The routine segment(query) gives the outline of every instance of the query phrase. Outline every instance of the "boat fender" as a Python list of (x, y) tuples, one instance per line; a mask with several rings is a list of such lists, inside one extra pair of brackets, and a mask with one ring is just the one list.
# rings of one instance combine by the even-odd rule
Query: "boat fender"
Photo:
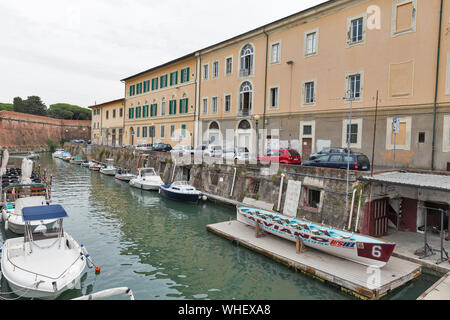
[(8, 221), (5, 221), (5, 229), (7, 232), (8, 228)]
[(85, 256), (88, 268), (90, 268), (91, 269), (94, 265), (90, 257), (90, 256), (87, 251), (86, 247), (82, 244), (81, 245), (81, 249), (84, 256)]
[(207, 196), (203, 195), (202, 198), (204, 201), (207, 201), (208, 197), (207, 199)]

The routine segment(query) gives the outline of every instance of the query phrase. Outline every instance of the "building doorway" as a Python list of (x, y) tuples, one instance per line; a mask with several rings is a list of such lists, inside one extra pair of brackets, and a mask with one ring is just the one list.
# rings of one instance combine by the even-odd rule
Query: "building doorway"
[(312, 152), (312, 138), (303, 138), (302, 145), (302, 155), (303, 161), (308, 160)]

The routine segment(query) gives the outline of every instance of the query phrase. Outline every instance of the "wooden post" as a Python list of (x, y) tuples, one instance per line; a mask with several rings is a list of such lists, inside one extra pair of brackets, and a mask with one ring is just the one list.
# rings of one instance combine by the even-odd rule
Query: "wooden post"
[(306, 248), (303, 242), (300, 238), (300, 237), (297, 236), (296, 239), (296, 250), (297, 254), (301, 254), (305, 252), (306, 252)]
[(256, 225), (255, 234), (256, 238), (260, 238), (265, 236), (265, 233), (263, 229), (259, 223), (257, 222), (256, 221)]

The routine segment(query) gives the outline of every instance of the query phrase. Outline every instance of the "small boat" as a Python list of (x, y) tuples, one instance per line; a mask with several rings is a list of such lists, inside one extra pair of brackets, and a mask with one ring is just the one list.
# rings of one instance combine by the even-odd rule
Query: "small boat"
[(116, 175), (117, 169), (114, 165), (114, 159), (107, 159), (106, 167), (102, 167), (100, 170), (101, 173), (110, 176), (114, 176)]
[(83, 167), (89, 168), (90, 166), (93, 162), (91, 161), (82, 161), (82, 163), (80, 165)]
[(72, 158), (71, 154), (68, 152), (63, 152), (60, 157), (62, 160), (66, 161), (70, 161)]
[(80, 165), (83, 162), (82, 157), (81, 155), (79, 155), (75, 156), (72, 160), (70, 160), (71, 165), (72, 164)]
[(99, 163), (95, 162), (93, 162), (89, 165), (89, 169), (93, 171), (100, 171), (100, 170), (103, 166)]
[(56, 149), (56, 150), (52, 155), (53, 158), (61, 158), (62, 154), (66, 151), (63, 149)]
[(241, 206), (237, 206), (237, 220), (243, 223), (255, 227), (257, 223), (267, 232), (288, 240), (296, 242), (298, 237), (306, 246), (361, 264), (381, 268), (385, 266), (391, 257), (395, 248), (396, 244), (372, 237), (352, 233), (305, 220), (301, 220), (285, 216), (274, 212)]
[(40, 159), (40, 155), (33, 152), (31, 152), (25, 157), (28, 159)]
[(127, 182), (130, 182), (131, 180), (136, 178), (136, 175), (133, 174), (126, 170), (119, 168), (115, 176), (116, 179)]
[(118, 295), (124, 295), (126, 294), (129, 298), (129, 300), (135, 300), (134, 294), (133, 293), (131, 289), (127, 287), (123, 287), (119, 288), (114, 288), (105, 290), (91, 294), (72, 299), (70, 300), (97, 300), (109, 298)]
[[(80, 288), (80, 277), (86, 266), (87, 254), (85, 255), (81, 246), (67, 233), (63, 229), (63, 219), (67, 217), (67, 213), (61, 205), (51, 205), (23, 208), (23, 215), (25, 223), (25, 237), (7, 239), (3, 244), (1, 258), (1, 267), (2, 273), (13, 293), (22, 298), (55, 299), (65, 291), (76, 288)], [(58, 219), (55, 229), (48, 229), (44, 227), (32, 231), (30, 227), (31, 221)]]
[(157, 175), (154, 169), (155, 168), (140, 168), (139, 171), (138, 176), (130, 181), (130, 185), (135, 188), (137, 188), (143, 190), (147, 190), (158, 191), (160, 187), (160, 186), (164, 185), (164, 183), (159, 175)]
[(159, 193), (163, 196), (170, 199), (175, 200), (188, 202), (197, 204), (202, 197), (202, 193), (192, 186), (186, 181), (179, 181), (169, 185), (164, 185), (160, 187)]

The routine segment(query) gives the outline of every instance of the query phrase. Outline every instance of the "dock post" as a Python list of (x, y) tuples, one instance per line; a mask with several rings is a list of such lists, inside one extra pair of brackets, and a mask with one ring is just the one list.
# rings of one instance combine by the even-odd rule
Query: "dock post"
[(300, 237), (297, 236), (296, 239), (296, 250), (297, 254), (301, 254), (305, 252), (306, 252), (306, 248), (303, 242), (300, 238)]
[(256, 222), (256, 226), (255, 233), (256, 238), (260, 238), (265, 236), (265, 233), (259, 222)]

